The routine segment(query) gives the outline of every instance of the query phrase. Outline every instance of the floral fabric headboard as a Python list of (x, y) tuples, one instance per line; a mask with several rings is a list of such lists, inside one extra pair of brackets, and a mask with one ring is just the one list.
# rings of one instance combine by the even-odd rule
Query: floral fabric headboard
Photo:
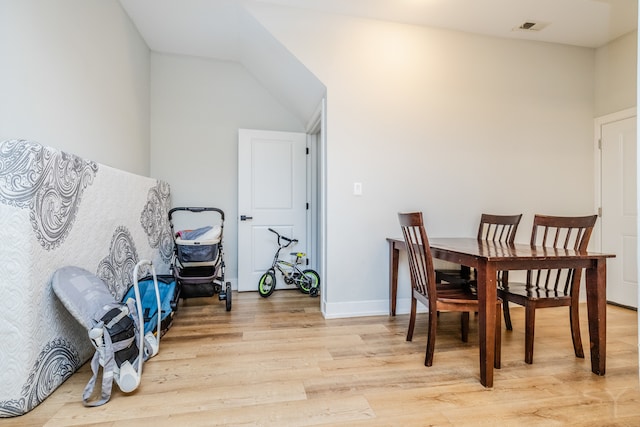
[(105, 282), (116, 299), (121, 299), (133, 281), (133, 268), (140, 259), (151, 259), (158, 274), (168, 274), (173, 245), (168, 219), (170, 204), (170, 191), (168, 183), (122, 171), (27, 140), (7, 140), (0, 145), (0, 318), (0, 417), (10, 417), (24, 414), (35, 407), (94, 354), (87, 333), (67, 311), (53, 293), (50, 280), (55, 270), (63, 266), (74, 265), (93, 272)]

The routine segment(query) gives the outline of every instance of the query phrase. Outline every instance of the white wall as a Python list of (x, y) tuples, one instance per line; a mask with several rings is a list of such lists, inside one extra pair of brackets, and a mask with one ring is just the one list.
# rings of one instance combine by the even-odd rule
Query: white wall
[(29, 139), (121, 169), (144, 175), (149, 174), (149, 51), (117, 0), (63, 0), (49, 1), (27, 0), (1, 0), (0, 6), (0, 139)]
[[(533, 42), (498, 39), (448, 31), (339, 16), (311, 14), (299, 10), (256, 6), (252, 11), (259, 21), (314, 73), (327, 88), (327, 265), (326, 284), (327, 316), (386, 312), (388, 305), (386, 236), (398, 236), (397, 211), (424, 210), (430, 236), (474, 236), (480, 212), (525, 213), (517, 240), (526, 242), (534, 213), (583, 214), (593, 213), (593, 177), (594, 50)], [(363, 196), (352, 196), (355, 181), (363, 183)], [(401, 285), (400, 298), (408, 298), (408, 286)]]
[(596, 66), (595, 71), (595, 118), (627, 109), (636, 106), (637, 52), (637, 46), (638, 32), (634, 31), (617, 39), (606, 45), (596, 50), (595, 61)]
[[(152, 53), (151, 61), (151, 175), (166, 181), (172, 186), (172, 206), (212, 206), (220, 208), (225, 212), (224, 244), (226, 267), (226, 277), (235, 285), (237, 281), (237, 196), (238, 128), (304, 132), (304, 124), (284, 107), (238, 63), (217, 61), (192, 57)], [(175, 226), (180, 219), (177, 213), (173, 220)], [(199, 221), (199, 215), (188, 219)]]

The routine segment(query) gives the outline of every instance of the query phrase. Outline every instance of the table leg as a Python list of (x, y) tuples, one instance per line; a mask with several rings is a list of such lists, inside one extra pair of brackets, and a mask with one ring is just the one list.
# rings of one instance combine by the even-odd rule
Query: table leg
[(606, 259), (599, 259), (594, 261), (594, 265), (590, 268), (586, 269), (586, 287), (589, 331), (590, 341), (591, 364), (592, 372), (599, 375), (605, 375), (606, 359)]
[(391, 316), (396, 316), (396, 311), (397, 287), (398, 275), (399, 250), (393, 241), (389, 241), (389, 276), (390, 308), (389, 308)]
[(493, 375), (495, 352), (495, 326), (496, 316), (501, 314), (496, 312), (496, 306), (495, 302), (497, 297), (496, 284), (497, 271), (494, 265), (490, 263), (482, 262), (477, 268), (477, 287), (479, 307), (479, 319), (480, 371), (480, 381), (483, 386), (488, 387), (493, 387)]

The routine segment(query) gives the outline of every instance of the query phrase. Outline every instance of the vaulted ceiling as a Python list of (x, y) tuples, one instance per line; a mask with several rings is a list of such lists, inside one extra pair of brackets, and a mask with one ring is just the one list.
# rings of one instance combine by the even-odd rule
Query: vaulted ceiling
[[(265, 62), (261, 58), (278, 58), (277, 65), (302, 74), (308, 71), (267, 33), (246, 11), (252, 4), (299, 8), (324, 13), (333, 13), (373, 19), (450, 29), (499, 37), (534, 40), (593, 48), (599, 47), (620, 36), (637, 29), (638, 0), (119, 0), (152, 51), (240, 62), (266, 87), (299, 115), (304, 122), (317, 106), (318, 91), (322, 91), (322, 85), (310, 75), (302, 79), (306, 88), (312, 93), (308, 100), (301, 99), (299, 91), (278, 77), (281, 73), (274, 69), (275, 61)], [(528, 31), (521, 27), (531, 27)]]

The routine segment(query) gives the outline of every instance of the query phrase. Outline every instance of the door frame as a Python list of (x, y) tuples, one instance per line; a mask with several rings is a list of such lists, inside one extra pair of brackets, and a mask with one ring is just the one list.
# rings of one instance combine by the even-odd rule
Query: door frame
[(306, 127), (309, 152), (307, 174), (308, 172), (307, 186), (311, 207), (308, 211), (308, 240), (311, 254), (311, 261), (320, 276), (320, 309), (323, 316), (325, 316), (328, 290), (327, 283), (327, 268), (326, 263), (327, 255), (326, 232), (326, 185), (327, 181), (326, 150), (326, 97), (323, 97), (320, 104), (309, 121)]

